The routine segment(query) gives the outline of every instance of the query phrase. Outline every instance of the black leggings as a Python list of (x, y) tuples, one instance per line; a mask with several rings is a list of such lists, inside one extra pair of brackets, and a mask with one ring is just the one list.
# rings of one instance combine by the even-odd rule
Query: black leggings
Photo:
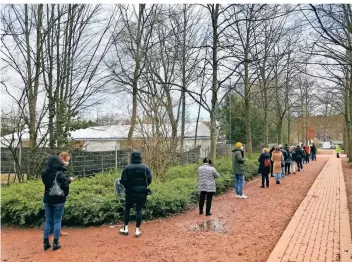
[(298, 170), (303, 169), (302, 160), (298, 160), (296, 161)]
[(214, 193), (215, 192), (211, 192), (201, 191), (200, 196), (199, 204), (199, 208), (200, 212), (203, 212), (204, 203), (205, 201), (205, 197), (207, 198), (206, 205), (206, 214), (209, 214), (211, 209), (212, 200)]
[(271, 170), (270, 173), (272, 177), (273, 175), (273, 161), (271, 161)]
[(291, 163), (285, 163), (285, 174), (289, 174), (290, 172)]
[(263, 173), (261, 174), (262, 178), (262, 186), (263, 188), (266, 184), (267, 187), (269, 187), (269, 180), (270, 182), (269, 177), (269, 173)]
[[(142, 220), (142, 211), (143, 205), (140, 205), (136, 204), (136, 227), (139, 228), (141, 224)], [(128, 225), (130, 216), (130, 209), (135, 205), (130, 203), (129, 204), (126, 200), (124, 215), (124, 219), (125, 225)]]

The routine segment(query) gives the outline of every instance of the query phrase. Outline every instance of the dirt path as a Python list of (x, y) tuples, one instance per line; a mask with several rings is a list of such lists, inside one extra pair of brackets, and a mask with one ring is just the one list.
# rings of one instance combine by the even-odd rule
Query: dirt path
[[(215, 199), (212, 210), (213, 217), (199, 216), (196, 209), (176, 217), (142, 224), (143, 237), (136, 239), (131, 235), (126, 237), (118, 235), (118, 227), (112, 228), (105, 226), (97, 228), (73, 229), (66, 229), (70, 236), (61, 237), (62, 249), (54, 252), (42, 250), (42, 232), (38, 229), (2, 229), (2, 261), (108, 261), (247, 261), (255, 261), (262, 262), (266, 260), (285, 229), (291, 218), (329, 157), (328, 155), (318, 155), (317, 161), (304, 166), (304, 172), (299, 172), (284, 179), (281, 185), (276, 185), (272, 177), (270, 188), (259, 188), (259, 181), (250, 184), (245, 188), (245, 192), (249, 199), (236, 199), (232, 192)], [(134, 225), (130, 224), (130, 231), (134, 232)]]

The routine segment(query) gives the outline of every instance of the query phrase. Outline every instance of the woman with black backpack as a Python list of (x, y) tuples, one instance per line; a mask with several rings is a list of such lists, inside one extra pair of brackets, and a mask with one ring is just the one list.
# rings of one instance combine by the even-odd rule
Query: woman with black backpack
[(268, 148), (264, 148), (263, 151), (258, 160), (259, 164), (259, 168), (258, 172), (261, 174), (262, 178), (262, 183), (261, 188), (267, 187), (269, 187), (269, 174), (271, 170), (271, 161), (269, 152)]
[(53, 251), (60, 249), (59, 239), (61, 230), (61, 225), (64, 208), (67, 197), (69, 193), (69, 184), (76, 179), (68, 176), (67, 166), (71, 158), (68, 152), (63, 152), (58, 156), (52, 156), (48, 159), (47, 166), (45, 170), (42, 174), (42, 180), (45, 186), (44, 196), (43, 200), (44, 204), (45, 217), (46, 217), (44, 226), (43, 230), (44, 236), (44, 251), (52, 247), (49, 240), (49, 236), (53, 228), (54, 239), (53, 242)]

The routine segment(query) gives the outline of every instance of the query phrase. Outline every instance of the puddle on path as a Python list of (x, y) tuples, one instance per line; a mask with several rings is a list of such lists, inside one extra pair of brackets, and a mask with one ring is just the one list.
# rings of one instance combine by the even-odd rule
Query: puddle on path
[(195, 231), (213, 231), (219, 233), (227, 233), (227, 231), (224, 223), (219, 219), (215, 219), (213, 220), (209, 220), (194, 226), (191, 228)]

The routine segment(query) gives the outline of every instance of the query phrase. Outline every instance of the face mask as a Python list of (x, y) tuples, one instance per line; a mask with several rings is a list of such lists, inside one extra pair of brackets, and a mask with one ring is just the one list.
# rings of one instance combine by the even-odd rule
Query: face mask
[(68, 166), (69, 164), (69, 162), (63, 161), (64, 166)]

